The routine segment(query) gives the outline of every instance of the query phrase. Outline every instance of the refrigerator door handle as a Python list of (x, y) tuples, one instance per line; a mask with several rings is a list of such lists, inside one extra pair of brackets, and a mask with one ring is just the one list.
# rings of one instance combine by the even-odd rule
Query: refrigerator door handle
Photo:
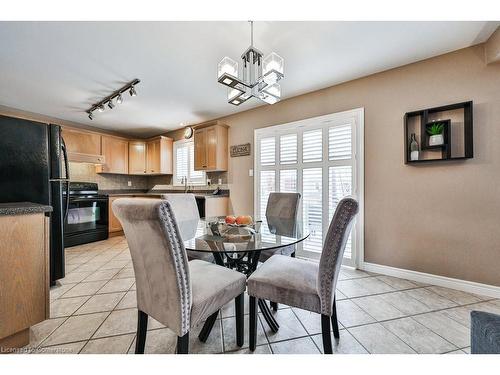
[(67, 218), (69, 210), (70, 198), (69, 200), (70, 188), (70, 184), (68, 180), (66, 183), (65, 181), (66, 189), (66, 199), (64, 216), (63, 217), (65, 222)]
[(65, 179), (68, 180), (70, 179), (69, 170), (69, 165), (67, 153), (66, 145), (63, 137), (61, 135), (61, 144), (62, 142), (61, 148), (63, 153), (64, 159), (65, 169), (66, 175)]
[(64, 207), (65, 207), (65, 211), (63, 217), (63, 221), (66, 221), (69, 209), (69, 194), (70, 186), (69, 177), (70, 179), (69, 172), (69, 165), (68, 161), (66, 145), (63, 137), (61, 135), (61, 144), (62, 142), (61, 148), (63, 153), (64, 159), (66, 178), (65, 184), (66, 188), (66, 195), (65, 193), (66, 201)]

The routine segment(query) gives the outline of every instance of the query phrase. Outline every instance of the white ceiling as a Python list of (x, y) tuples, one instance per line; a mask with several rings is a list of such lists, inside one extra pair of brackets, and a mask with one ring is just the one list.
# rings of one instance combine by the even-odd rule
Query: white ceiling
[[(149, 136), (180, 127), (180, 123), (193, 124), (262, 105), (255, 98), (237, 108), (226, 102), (226, 88), (216, 82), (216, 67), (221, 58), (227, 55), (238, 61), (241, 54), (249, 45), (249, 26), (247, 22), (0, 22), (0, 105), (6, 106), (137, 136)], [(287, 98), (483, 42), (498, 26), (499, 22), (254, 22), (254, 45), (266, 54), (274, 50), (285, 59), (285, 78), (282, 82), (282, 96)], [(84, 111), (93, 104), (134, 78), (142, 80), (137, 88), (138, 96), (131, 98), (127, 95), (123, 104), (99, 114), (90, 122)]]

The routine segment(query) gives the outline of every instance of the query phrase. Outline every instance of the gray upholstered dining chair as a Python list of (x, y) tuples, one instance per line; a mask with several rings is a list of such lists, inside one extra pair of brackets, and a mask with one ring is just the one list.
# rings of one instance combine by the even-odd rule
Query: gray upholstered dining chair
[[(182, 239), (185, 241), (195, 237), (200, 218), (195, 196), (193, 194), (175, 193), (171, 193), (169, 194), (162, 194), (161, 198), (167, 200), (170, 202), (175, 215)], [(204, 253), (187, 250), (188, 259), (191, 260), (196, 259), (200, 259), (211, 262), (214, 262), (213, 254)]]
[(253, 273), (247, 280), (247, 291), (250, 297), (250, 350), (255, 350), (256, 343), (257, 305), (258, 299), (270, 300), (321, 314), (321, 321), (324, 353), (332, 354), (332, 345), (330, 333), (330, 319), (332, 324), (335, 339), (339, 339), (339, 331), (336, 313), (335, 290), (345, 248), (354, 218), (358, 211), (358, 202), (349, 196), (339, 202), (329, 227), (324, 244), (319, 264), (314, 262), (280, 255), (273, 256)]
[[(293, 193), (271, 192), (269, 196), (266, 208), (266, 218), (267, 224), (271, 233), (285, 236), (294, 234), (296, 229), (297, 216), (300, 198), (301, 197), (300, 193)], [(295, 245), (289, 245), (273, 250), (263, 251), (260, 256), (259, 261), (264, 262), (272, 256), (276, 254), (295, 256)]]
[[(246, 278), (239, 272), (201, 260), (188, 261), (187, 255), (170, 201), (158, 199), (122, 198), (113, 202), (112, 209), (122, 225), (130, 250), (136, 281), (138, 316), (137, 335), (135, 353), (144, 353), (147, 329), (148, 316), (152, 317), (173, 331), (177, 334), (177, 353), (188, 353), (190, 329), (208, 319), (212, 319), (224, 305), (234, 299), (236, 303), (236, 332), (238, 345), (243, 346), (244, 295)], [(205, 341), (208, 335), (202, 337), (203, 329), (199, 336), (200, 340)]]
[[(271, 233), (286, 236), (294, 235), (296, 229), (297, 217), (301, 193), (294, 193), (272, 192), (269, 196), (266, 208), (266, 219), (268, 227)], [(295, 245), (288, 245), (272, 250), (268, 250), (261, 252), (259, 259), (260, 262), (264, 262), (274, 255), (280, 254), (295, 257)], [(278, 305), (275, 301), (270, 301), (271, 308), (276, 311), (278, 310)]]

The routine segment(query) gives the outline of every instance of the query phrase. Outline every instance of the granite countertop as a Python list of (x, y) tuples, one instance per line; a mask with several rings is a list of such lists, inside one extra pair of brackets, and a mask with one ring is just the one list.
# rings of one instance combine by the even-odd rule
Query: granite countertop
[(29, 202), (9, 202), (7, 203), (0, 203), (0, 215), (6, 215), (4, 216), (13, 215), (23, 215), (41, 213), (52, 212), (52, 206), (45, 205)]
[[(152, 190), (130, 189), (119, 189), (117, 190), (99, 190), (100, 194), (111, 196), (127, 196), (131, 195), (136, 196), (155, 196), (159, 197), (164, 194), (171, 193), (185, 193), (181, 190)], [(213, 195), (211, 190), (202, 190), (200, 191), (190, 191), (189, 193), (194, 195), (199, 198), (212, 198), (229, 197), (229, 190), (221, 190), (221, 193), (217, 195)]]

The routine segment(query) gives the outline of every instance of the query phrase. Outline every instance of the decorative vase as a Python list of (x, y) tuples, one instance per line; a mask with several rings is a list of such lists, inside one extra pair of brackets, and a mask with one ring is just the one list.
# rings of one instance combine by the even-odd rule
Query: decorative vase
[(411, 161), (415, 161), (419, 160), (419, 147), (418, 143), (416, 139), (415, 133), (412, 133), (411, 135), (410, 146), (410, 159)]
[(433, 135), (429, 137), (429, 146), (434, 146), (443, 145), (444, 143), (444, 139), (443, 134), (436, 134), (438, 135)]

